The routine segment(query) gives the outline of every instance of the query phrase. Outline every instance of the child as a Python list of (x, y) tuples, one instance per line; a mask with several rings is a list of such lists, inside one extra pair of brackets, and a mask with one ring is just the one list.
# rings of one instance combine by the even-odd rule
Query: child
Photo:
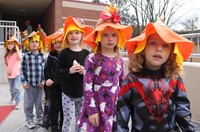
[(120, 25), (120, 17), (117, 13), (117, 9), (111, 5), (108, 9), (104, 10), (100, 18), (94, 31), (85, 38), (84, 37), (84, 42), (86, 43), (93, 49), (94, 53), (92, 53), (86, 58), (85, 65), (84, 86), (84, 102), (83, 107), (77, 122), (78, 127), (88, 132), (112, 132), (116, 131), (117, 124), (116, 123), (116, 103), (117, 97), (121, 83), (124, 78), (124, 63), (122, 58), (119, 53), (119, 49), (122, 49), (126, 40), (130, 39), (132, 32), (132, 27), (128, 26)]
[(36, 119), (36, 124), (41, 125), (42, 123), (43, 113), (42, 102), (44, 82), (44, 74), (43, 76), (44, 71), (44, 67), (46, 59), (45, 55), (42, 53), (44, 50), (44, 43), (45, 35), (41, 32), (37, 32), (33, 31), (31, 34), (26, 37), (23, 41), (24, 46), (28, 52), (24, 54), (24, 55), (22, 59), (21, 74), (23, 86), (24, 90), (25, 88), (24, 97), (24, 110), (26, 117), (26, 124), (29, 129), (31, 129), (35, 128), (35, 124), (33, 121), (33, 116), (34, 118), (33, 112), (33, 108), (35, 104), (36, 111), (36, 115), (37, 121)]
[(27, 34), (25, 35), (27, 36), (32, 33), (33, 29), (32, 31), (32, 27), (29, 20), (27, 20), (25, 24), (26, 24), (27, 28), (26, 29)]
[(57, 70), (58, 56), (60, 53), (62, 49), (62, 43), (61, 39), (63, 34), (63, 30), (60, 29), (60, 30), (51, 35), (47, 36), (46, 39), (46, 44), (45, 44), (47, 48), (50, 53), (49, 53), (45, 67), (44, 73), (46, 81), (44, 89), (45, 93), (45, 100), (46, 100), (44, 109), (43, 126), (44, 127), (48, 129), (48, 126), (50, 120), (51, 130), (51, 131), (55, 132), (62, 128), (62, 124), (63, 116), (61, 99), (62, 94), (61, 93), (60, 81), (60, 77), (58, 73), (56, 72)]
[(121, 88), (117, 105), (117, 112), (118, 132), (128, 132), (129, 130), (128, 124), (130, 116), (132, 120), (131, 125), (131, 131), (144, 132), (177, 132), (179, 128), (183, 131), (195, 131), (191, 121), (190, 103), (187, 97), (184, 86), (183, 81), (180, 76), (182, 68), (182, 62), (188, 58), (192, 51), (193, 47), (193, 42), (190, 41), (175, 33), (169, 28), (159, 19), (154, 23), (149, 23), (144, 31), (141, 35), (126, 42), (126, 47), (128, 51), (129, 55), (130, 62), (129, 67), (129, 72), (124, 81)]
[(41, 24), (38, 24), (37, 32), (43, 32), (46, 36), (46, 34), (41, 26)]
[(70, 16), (68, 16), (65, 21), (64, 25), (64, 29), (63, 44), (66, 48), (62, 50), (62, 51), (59, 56), (58, 64), (58, 68), (60, 75), (61, 79), (62, 99), (62, 104), (64, 117), (63, 122), (62, 131), (65, 132), (72, 132), (79, 131), (79, 130), (75, 128), (75, 122), (78, 115), (82, 106), (83, 96), (83, 82), (84, 62), (86, 57), (89, 53), (89, 51), (85, 49), (82, 48), (82, 40), (84, 36), (85, 35), (89, 34), (92, 30), (93, 29), (79, 22), (78, 19), (75, 19)]
[(11, 97), (10, 103), (14, 104), (14, 100), (16, 105), (15, 108), (16, 110), (20, 109), (20, 96), (21, 92), (20, 89), (21, 84), (20, 71), (20, 67), (21, 63), (22, 55), (19, 49), (21, 49), (21, 44), (19, 44), (17, 39), (15, 35), (10, 38), (10, 39), (5, 41), (4, 44), (4, 48), (5, 46), (6, 52), (4, 57), (4, 61), (6, 68), (8, 81), (9, 81)]

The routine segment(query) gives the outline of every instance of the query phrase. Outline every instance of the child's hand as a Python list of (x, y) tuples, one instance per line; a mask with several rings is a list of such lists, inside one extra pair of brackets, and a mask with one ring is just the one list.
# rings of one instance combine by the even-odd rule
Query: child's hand
[(8, 69), (7, 74), (10, 75), (11, 75), (11, 73)]
[(44, 88), (44, 84), (46, 83), (42, 82), (41, 82), (39, 86), (40, 88)]
[(99, 114), (97, 113), (89, 116), (89, 122), (93, 125), (91, 126), (98, 127), (99, 125)]
[(19, 49), (17, 45), (15, 45), (16, 52), (17, 51), (19, 51)]
[(70, 69), (70, 74), (73, 74), (79, 72), (80, 66), (81, 65), (73, 65)]
[(52, 85), (54, 82), (50, 79), (49, 78), (46, 82), (47, 87), (48, 86), (52, 86)]
[(25, 90), (29, 89), (29, 84), (25, 83), (23, 83), (23, 87)]
[(83, 75), (84, 73), (84, 67), (82, 66), (80, 66), (79, 70), (79, 74)]

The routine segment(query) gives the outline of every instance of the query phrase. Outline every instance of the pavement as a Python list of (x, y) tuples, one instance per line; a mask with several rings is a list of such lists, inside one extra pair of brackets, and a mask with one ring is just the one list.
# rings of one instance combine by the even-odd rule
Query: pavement
[[(22, 87), (21, 92), (21, 108), (18, 110), (13, 110), (7, 117), (0, 125), (0, 132), (48, 132), (47, 130), (38, 125), (37, 125), (35, 129), (30, 130), (26, 127), (26, 123), (25, 116), (23, 108), (23, 99), (24, 91)], [(9, 85), (7, 84), (0, 84), (0, 106), (11, 105), (9, 102), (11, 97), (9, 89)], [(48, 131), (50, 132), (50, 130)]]
[[(0, 123), (0, 132), (51, 132), (51, 130), (47, 130), (38, 125), (37, 124), (36, 128), (31, 130), (26, 127), (25, 115), (23, 109), (23, 99), (24, 91), (22, 87), (21, 92), (21, 108), (18, 110), (13, 110), (2, 123), (1, 125)], [(9, 85), (7, 84), (0, 84), (0, 106), (10, 105), (9, 102), (11, 97), (10, 94), (9, 89)], [(200, 122), (193, 122), (193, 123), (196, 128), (196, 132), (200, 132)]]

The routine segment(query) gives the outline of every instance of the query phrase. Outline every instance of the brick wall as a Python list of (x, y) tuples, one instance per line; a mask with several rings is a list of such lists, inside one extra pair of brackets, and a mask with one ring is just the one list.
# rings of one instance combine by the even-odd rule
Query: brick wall
[(94, 26), (95, 24), (96, 26), (96, 21), (98, 20), (100, 15), (102, 11), (105, 7), (107, 5), (103, 4), (89, 2), (85, 2), (72, 0), (62, 0), (62, 19), (63, 23), (64, 21), (68, 15), (71, 15), (73, 17), (77, 17), (82, 18), (85, 22), (85, 24)]
[(62, 19), (62, 0), (55, 0), (55, 30), (57, 30), (63, 26), (63, 23), (61, 17)]
[(42, 19), (43, 23), (43, 28), (47, 35), (48, 35), (54, 32), (55, 30), (55, 0), (52, 1), (52, 2), (45, 11), (43, 15), (42, 14), (43, 21)]
[(100, 15), (102, 11), (105, 7), (107, 5), (103, 4), (89, 2), (85, 2), (73, 0), (53, 0), (52, 2), (47, 9), (46, 9), (42, 18), (43, 18), (43, 22), (45, 26), (44, 28), (47, 35), (51, 34), (57, 30), (61, 27), (62, 27), (65, 20), (68, 15), (69, 17), (69, 15), (76, 18), (81, 18), (84, 20), (86, 25), (96, 26), (96, 21), (98, 20)]
[(64, 22), (67, 16), (70, 15), (73, 17), (82, 18), (84, 20), (85, 24), (90, 25), (96, 25), (96, 21), (97, 21), (100, 15), (100, 12), (98, 11), (91, 11), (83, 9), (69, 8), (69, 7), (67, 8), (63, 8), (62, 17), (62, 21)]

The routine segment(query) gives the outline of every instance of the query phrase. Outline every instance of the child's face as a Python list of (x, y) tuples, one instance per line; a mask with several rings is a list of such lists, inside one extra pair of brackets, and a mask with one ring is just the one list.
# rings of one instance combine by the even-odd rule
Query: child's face
[(39, 50), (39, 41), (35, 41), (33, 40), (35, 39), (31, 38), (29, 43), (30, 47), (30, 50), (33, 51)]
[(150, 36), (149, 37), (147, 41), (146, 46), (144, 50), (145, 56), (145, 67), (149, 69), (156, 70), (160, 69), (163, 64), (167, 61), (170, 54), (172, 48), (172, 44), (167, 43), (162, 40), (158, 34), (154, 34)]
[(8, 45), (8, 47), (6, 47), (10, 50), (13, 50), (15, 46), (15, 43), (13, 42), (9, 42)]
[(62, 50), (62, 43), (59, 41), (57, 41), (53, 43), (53, 46), (56, 51), (59, 52)]
[(82, 37), (82, 33), (80, 31), (76, 30), (71, 30), (73, 31), (69, 31), (67, 35), (67, 40), (70, 46), (71, 45), (79, 45), (81, 43)]
[(102, 50), (105, 49), (109, 50), (113, 50), (116, 45), (117, 45), (118, 41), (118, 36), (113, 29), (112, 31), (112, 28), (108, 27), (107, 27), (103, 32), (101, 35), (101, 46)]

